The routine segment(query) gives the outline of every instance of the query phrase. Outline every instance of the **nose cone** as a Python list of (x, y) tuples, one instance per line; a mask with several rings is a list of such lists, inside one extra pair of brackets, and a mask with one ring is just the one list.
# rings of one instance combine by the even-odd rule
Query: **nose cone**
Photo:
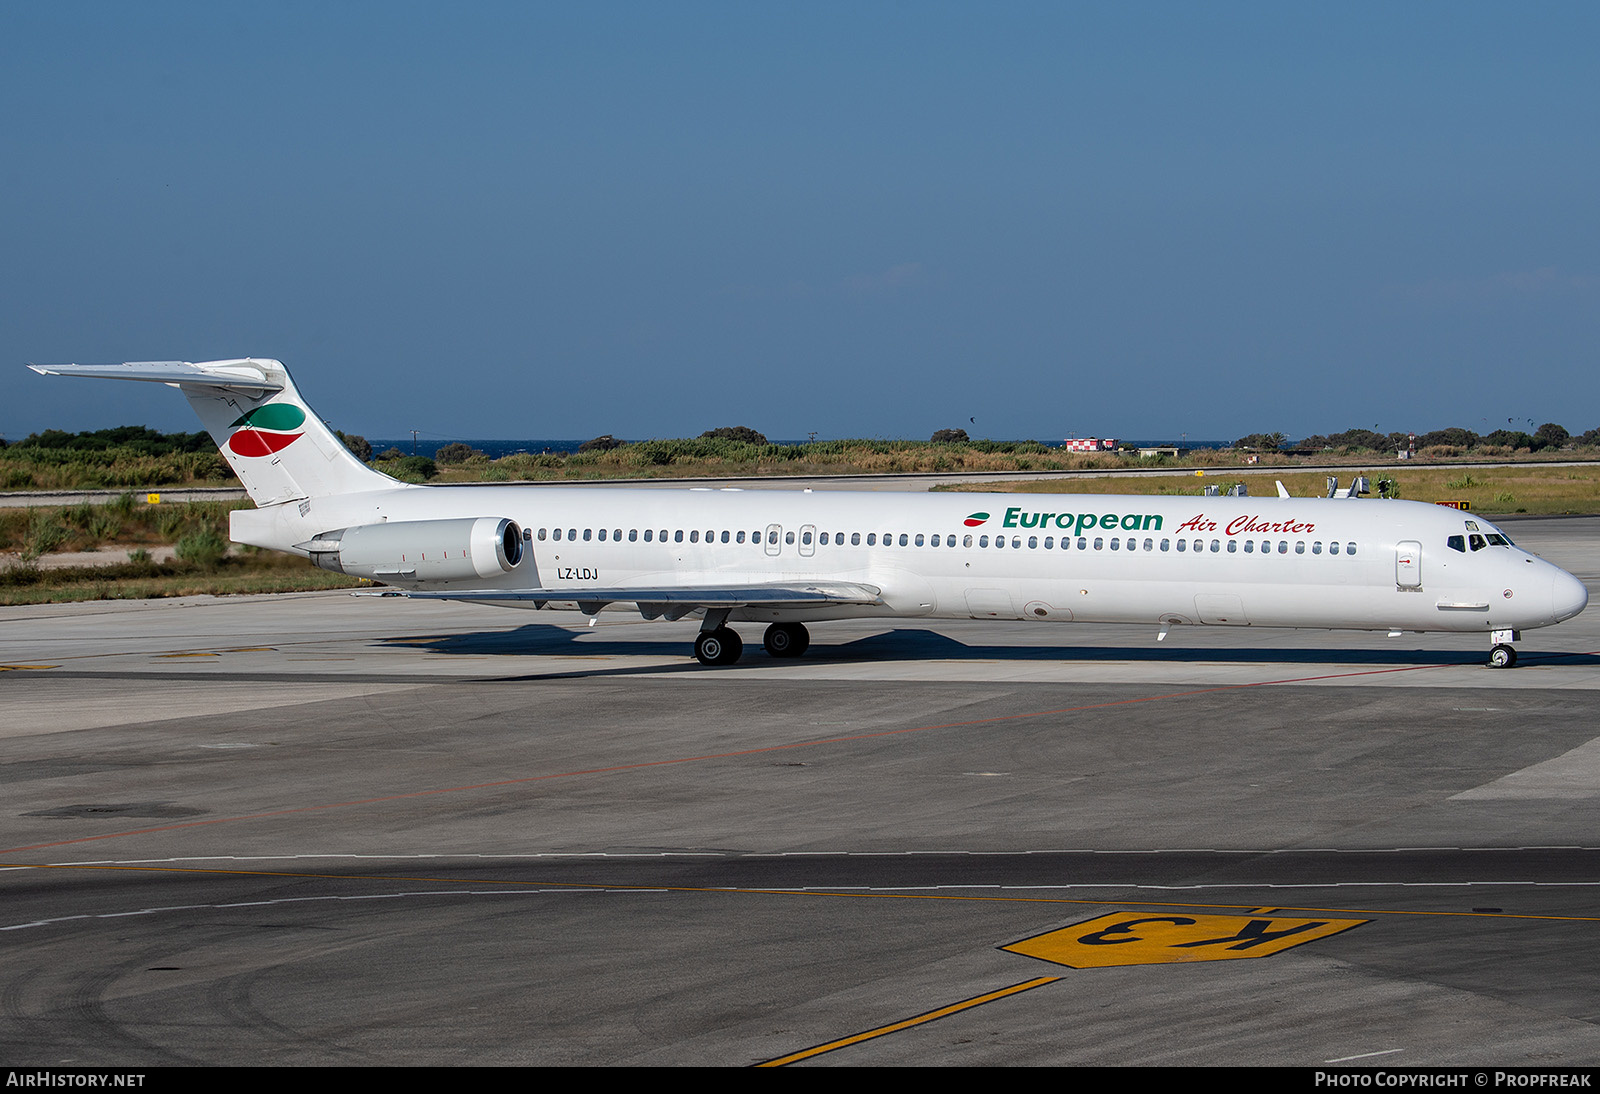
[(1571, 574), (1558, 570), (1553, 579), (1553, 614), (1556, 622), (1563, 621), (1577, 615), (1586, 607), (1588, 600), (1588, 590), (1582, 582)]

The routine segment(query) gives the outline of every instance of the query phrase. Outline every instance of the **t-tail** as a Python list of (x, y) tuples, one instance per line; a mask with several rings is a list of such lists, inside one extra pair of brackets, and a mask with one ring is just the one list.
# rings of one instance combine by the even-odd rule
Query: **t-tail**
[(318, 419), (298, 393), (284, 366), (276, 360), (247, 358), (199, 363), (177, 362), (137, 362), (107, 365), (29, 365), (39, 374), (158, 382), (177, 387), (187, 398), (256, 505), (262, 507), (290, 501), (405, 487), (401, 483), (366, 466)]

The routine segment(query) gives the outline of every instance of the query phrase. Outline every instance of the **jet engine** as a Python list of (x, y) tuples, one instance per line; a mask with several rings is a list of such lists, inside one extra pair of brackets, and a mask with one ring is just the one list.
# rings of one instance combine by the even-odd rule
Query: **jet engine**
[(308, 552), (313, 563), (322, 569), (385, 582), (431, 582), (474, 581), (496, 577), (514, 571), (524, 558), (523, 532), (516, 522), (502, 518), (482, 517), (381, 523), (324, 532), (297, 547)]

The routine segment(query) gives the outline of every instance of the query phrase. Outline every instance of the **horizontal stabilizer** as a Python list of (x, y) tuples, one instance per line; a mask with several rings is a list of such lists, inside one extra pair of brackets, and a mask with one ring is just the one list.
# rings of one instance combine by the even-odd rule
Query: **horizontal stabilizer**
[(261, 367), (247, 359), (201, 363), (179, 362), (135, 362), (105, 365), (28, 365), (32, 370), (42, 375), (74, 376), (88, 378), (135, 380), (173, 384), (189, 384), (263, 391), (277, 391), (285, 387), (282, 378), (269, 378)]

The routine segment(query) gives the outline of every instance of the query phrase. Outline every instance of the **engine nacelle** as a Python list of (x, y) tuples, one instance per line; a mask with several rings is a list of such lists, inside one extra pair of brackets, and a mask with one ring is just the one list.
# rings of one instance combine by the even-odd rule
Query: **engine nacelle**
[(429, 582), (474, 581), (496, 577), (515, 570), (524, 556), (523, 533), (517, 523), (508, 519), (483, 517), (382, 523), (329, 531), (297, 546), (307, 551), (316, 566), (328, 570), (385, 582)]

